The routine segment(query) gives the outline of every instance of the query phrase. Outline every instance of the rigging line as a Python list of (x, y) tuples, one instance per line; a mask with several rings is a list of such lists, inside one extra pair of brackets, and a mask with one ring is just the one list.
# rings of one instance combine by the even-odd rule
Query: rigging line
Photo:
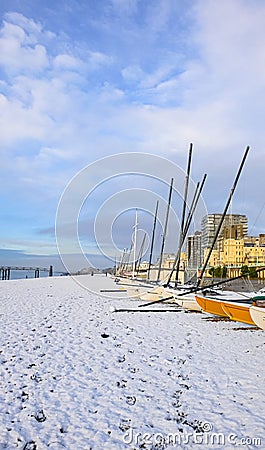
[(260, 210), (260, 211), (257, 216), (252, 226), (250, 232), (249, 230), (250, 235), (251, 235), (254, 228), (264, 209), (265, 207), (265, 201)]
[[(199, 181), (197, 185), (193, 198), (187, 219), (185, 225), (182, 244), (183, 244), (189, 229), (190, 225), (192, 219), (198, 203), (200, 197), (208, 174), (204, 174), (201, 184)], [(168, 286), (174, 273), (175, 269), (177, 263), (180, 263), (180, 250), (182, 249), (178, 249), (171, 271), (169, 275), (165, 281), (166, 282), (166, 286)]]
[(137, 241), (136, 243), (137, 238), (137, 234), (138, 220), (138, 211), (136, 207), (135, 223), (134, 228), (134, 240), (133, 245), (134, 243), (133, 250), (133, 263), (132, 278), (136, 277), (135, 276), (136, 264), (136, 249)]

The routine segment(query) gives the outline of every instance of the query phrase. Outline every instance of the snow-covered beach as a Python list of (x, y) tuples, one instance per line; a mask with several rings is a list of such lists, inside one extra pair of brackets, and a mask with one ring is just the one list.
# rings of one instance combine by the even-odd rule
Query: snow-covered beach
[[(256, 328), (235, 322), (214, 319), (201, 313), (188, 313), (182, 310), (157, 312), (111, 312), (111, 308), (137, 308), (139, 301), (128, 299), (124, 292), (100, 295), (100, 289), (118, 289), (111, 278), (100, 275), (77, 277), (79, 281), (91, 287), (91, 293), (70, 277), (60, 277), (26, 280), (2, 281), (0, 285), (1, 361), (0, 384), (0, 449), (43, 450), (49, 449), (88, 450), (199, 448), (265, 448), (264, 354), (265, 332)], [(160, 308), (170, 309), (166, 304)]]

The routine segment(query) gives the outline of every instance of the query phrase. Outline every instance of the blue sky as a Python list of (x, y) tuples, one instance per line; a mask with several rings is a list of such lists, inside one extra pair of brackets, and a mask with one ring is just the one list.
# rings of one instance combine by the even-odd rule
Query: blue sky
[[(265, 3), (258, 0), (226, 0), (219, 2), (212, 0), (78, 0), (23, 0), (0, 0), (0, 93), (1, 213), (0, 255), (3, 265), (8, 254), (8, 261), (57, 261), (57, 249), (54, 234), (54, 226), (57, 206), (63, 191), (73, 176), (97, 159), (119, 153), (136, 152), (158, 155), (166, 158), (185, 169), (188, 149), (191, 141), (194, 145), (192, 176), (196, 182), (205, 171), (208, 175), (203, 197), (209, 212), (222, 211), (245, 147), (250, 144), (251, 148), (233, 203), (233, 212), (248, 215), (251, 235), (265, 232), (264, 181), (265, 29)], [(87, 212), (90, 220), (106, 197), (106, 192), (91, 199)], [(121, 248), (133, 221), (131, 217), (121, 225)], [(88, 237), (85, 250), (94, 254), (96, 265), (101, 260)]]

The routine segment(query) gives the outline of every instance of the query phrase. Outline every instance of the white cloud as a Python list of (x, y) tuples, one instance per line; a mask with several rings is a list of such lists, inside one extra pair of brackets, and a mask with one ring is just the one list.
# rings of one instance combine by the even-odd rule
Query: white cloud
[(129, 82), (141, 82), (143, 78), (144, 80), (145, 74), (143, 70), (142, 70), (140, 66), (136, 65), (132, 66), (128, 66), (121, 70), (121, 73), (124, 79)]
[(41, 159), (51, 159), (52, 162), (53, 160), (53, 158), (64, 159), (72, 159), (72, 155), (67, 154), (63, 149), (58, 148), (46, 147), (42, 147), (38, 156)]
[(56, 69), (69, 70), (74, 70), (78, 71), (82, 67), (83, 63), (80, 59), (77, 58), (67, 54), (60, 54), (54, 58), (53, 64)]
[(108, 56), (108, 55), (101, 52), (91, 51), (90, 50), (88, 54), (89, 58), (88, 60), (91, 66), (93, 67), (97, 67), (108, 64), (112, 64), (113, 62), (113, 61), (112, 57)]
[[(174, 2), (167, 1), (157, 2), (156, 9), (144, 2), (121, 2), (117, 0), (113, 3), (115, 12), (120, 11), (121, 15), (109, 18), (104, 7), (104, 22), (93, 23), (89, 32), (77, 38), (75, 28), (72, 36), (65, 36), (62, 29), (57, 29), (56, 46), (50, 46), (55, 34), (38, 22), (16, 13), (7, 14), (0, 33), (0, 62), (4, 75), (0, 85), (1, 173), (6, 177), (6, 173), (12, 173), (12, 177), (27, 194), (34, 185), (44, 200), (51, 185), (58, 197), (68, 178), (84, 165), (98, 157), (121, 151), (144, 151), (168, 155), (176, 160), (186, 154), (189, 143), (194, 141), (195, 153), (199, 151), (197, 173), (212, 169), (212, 180), (228, 177), (237, 163), (246, 144), (250, 144), (263, 156), (265, 85), (264, 31), (265, 7), (262, 3), (239, 0), (226, 0), (219, 2), (210, 0), (196, 1), (188, 12)], [(182, 27), (181, 11), (190, 16), (189, 28)], [(255, 184), (262, 169), (260, 162), (255, 169)], [(113, 26), (113, 21), (121, 23), (119, 28)], [(178, 23), (175, 28), (168, 27), (174, 22)], [(222, 154), (222, 170), (220, 170), (220, 154)], [(255, 193), (262, 192), (256, 185)]]
[(264, 20), (265, 22), (265, 5), (252, 2), (246, 2), (242, 0), (235, 0), (219, 3), (210, 0), (206, 2), (199, 1), (197, 11), (197, 20), (198, 27), (194, 38), (199, 46), (200, 50), (201, 63), (205, 65), (210, 81), (216, 80), (216, 88), (220, 87), (226, 90), (232, 87), (236, 92), (240, 92), (240, 95), (244, 94), (244, 91), (248, 84), (248, 93), (252, 94), (254, 86), (252, 82), (264, 85), (265, 53), (263, 44), (265, 37)]
[(145, 90), (154, 89), (164, 82), (170, 82), (172, 77), (174, 73), (175, 67), (167, 64), (161, 64), (157, 70), (153, 71), (148, 73), (142, 70), (141, 66), (129, 66), (121, 70), (121, 72), (125, 80), (137, 84), (139, 89)]
[(7, 73), (19, 73), (21, 70), (29, 73), (40, 71), (47, 67), (49, 63), (45, 47), (39, 44), (33, 45), (29, 44), (26, 33), (21, 27), (5, 22), (1, 32), (0, 43), (0, 65), (5, 69)]
[(29, 110), (23, 107), (21, 103), (15, 100), (10, 100), (2, 95), (1, 98), (1, 113), (0, 117), (1, 147), (4, 151), (19, 139), (27, 139), (25, 138), (38, 139), (45, 136), (45, 128), (47, 125), (47, 118), (41, 117), (35, 114), (33, 110)]
[(11, 23), (15, 24), (24, 29), (30, 34), (33, 35), (39, 34), (42, 30), (40, 23), (38, 23), (32, 19), (26, 18), (23, 14), (15, 12), (10, 12), (5, 14), (6, 19)]
[(103, 87), (100, 89), (99, 96), (99, 100), (104, 104), (105, 102), (109, 104), (111, 104), (111, 102), (114, 102), (124, 100), (125, 96), (123, 91), (113, 86), (108, 83), (104, 83)]

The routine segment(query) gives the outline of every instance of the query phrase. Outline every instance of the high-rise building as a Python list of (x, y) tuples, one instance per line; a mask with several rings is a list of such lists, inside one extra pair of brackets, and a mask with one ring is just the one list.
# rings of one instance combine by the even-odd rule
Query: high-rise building
[[(211, 247), (213, 241), (217, 230), (219, 225), (222, 218), (222, 214), (209, 214), (204, 216), (202, 220), (201, 231), (202, 229), (202, 247), (203, 249)], [(247, 236), (248, 232), (248, 220), (246, 215), (236, 214), (230, 214), (225, 216), (223, 222), (219, 235), (220, 238), (223, 234), (224, 227), (227, 229), (233, 226), (242, 225), (241, 232), (243, 236)], [(214, 247), (216, 250), (217, 246), (217, 242)], [(239, 228), (235, 227), (239, 230)]]
[(196, 231), (194, 235), (189, 235), (187, 238), (186, 249), (187, 267), (193, 269), (200, 267), (202, 263), (203, 256), (202, 251), (201, 240), (202, 234), (200, 231)]

